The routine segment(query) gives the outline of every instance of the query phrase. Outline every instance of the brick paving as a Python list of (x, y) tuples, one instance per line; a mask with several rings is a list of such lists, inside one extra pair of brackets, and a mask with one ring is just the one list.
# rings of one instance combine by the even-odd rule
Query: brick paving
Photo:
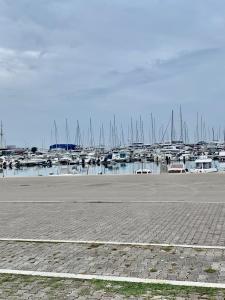
[(50, 243), (12, 242), (0, 242), (0, 269), (10, 269), (46, 272), (50, 272), (113, 276), (131, 277), (185, 281), (192, 281), (218, 283), (225, 283), (225, 250), (173, 247), (145, 246), (125, 246), (111, 245)]
[(0, 238), (19, 238), (42, 239), (58, 239), (91, 240), (129, 242), (163, 243), (184, 244), (189, 244), (221, 246), (225, 246), (225, 204), (187, 203), (142, 203), (138, 204), (134, 203), (127, 204), (123, 203), (118, 204), (104, 203), (76, 203), (60, 204), (54, 203), (50, 204), (28, 203), (1, 203), (0, 218)]
[[(94, 240), (123, 242), (158, 243), (217, 246), (225, 246), (225, 192), (224, 175), (202, 176), (135, 176), (91, 176), (87, 178), (23, 178), (0, 180), (1, 193), (0, 202), (0, 238), (76, 240)], [(29, 270), (137, 277), (142, 278), (154, 278), (159, 279), (225, 283), (225, 250), (211, 249), (173, 248), (165, 250), (160, 247), (138, 247), (103, 245), (98, 246), (92, 245), (36, 243), (0, 242), (0, 268), (7, 269)], [(42, 281), (38, 279), (31, 283), (27, 283), (22, 277), (16, 276), (9, 282), (0, 282), (0, 299), (99, 299), (104, 300), (125, 298), (118, 293), (111, 294), (104, 291), (96, 291), (90, 282), (64, 281), (66, 288), (56, 289), (57, 297), (53, 294), (50, 286), (43, 285)], [(208, 299), (207, 296), (193, 294), (179, 299)], [(153, 299), (151, 294), (129, 299)], [(82, 295), (78, 292), (84, 288), (90, 289), (90, 294)], [(215, 299), (225, 299), (219, 293)], [(155, 299), (167, 299), (154, 294)], [(11, 295), (10, 290), (17, 291)]]

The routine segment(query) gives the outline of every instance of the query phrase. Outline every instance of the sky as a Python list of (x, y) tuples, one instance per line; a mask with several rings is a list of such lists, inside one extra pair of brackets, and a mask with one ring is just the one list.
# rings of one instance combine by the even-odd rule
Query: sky
[(196, 125), (196, 112), (203, 116), (207, 127), (224, 128), (225, 121), (225, 0), (74, 0), (0, 0), (0, 119), (3, 123), (6, 143), (22, 146), (49, 145), (52, 141), (51, 135), (54, 119), (57, 124), (60, 142), (65, 142), (65, 119), (68, 119), (71, 143), (73, 142), (77, 119), (84, 133), (91, 117), (94, 131), (97, 132), (102, 122), (106, 127), (115, 114), (117, 122), (126, 128), (131, 117), (138, 118), (141, 114), (146, 128), (148, 128), (150, 113), (154, 115), (158, 128), (162, 123), (166, 126), (173, 108), (177, 117), (180, 105), (182, 105), (183, 116), (191, 131)]

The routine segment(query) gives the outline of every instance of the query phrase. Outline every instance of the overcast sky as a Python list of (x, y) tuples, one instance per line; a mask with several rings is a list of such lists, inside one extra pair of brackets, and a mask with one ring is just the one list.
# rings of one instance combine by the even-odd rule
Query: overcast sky
[(53, 120), (57, 122), (63, 143), (65, 117), (69, 121), (71, 140), (74, 134), (76, 119), (80, 120), (81, 126), (87, 126), (90, 115), (96, 131), (101, 122), (108, 123), (115, 113), (118, 121), (126, 124), (132, 116), (137, 117), (141, 114), (147, 125), (151, 111), (155, 116), (159, 124), (168, 122), (171, 109), (178, 111), (179, 105), (182, 104), (184, 116), (190, 127), (195, 123), (197, 111), (205, 117), (208, 126), (225, 126), (225, 0), (75, 0), (0, 0), (0, 117), (3, 121), (7, 144), (28, 145), (50, 143), (50, 136)]

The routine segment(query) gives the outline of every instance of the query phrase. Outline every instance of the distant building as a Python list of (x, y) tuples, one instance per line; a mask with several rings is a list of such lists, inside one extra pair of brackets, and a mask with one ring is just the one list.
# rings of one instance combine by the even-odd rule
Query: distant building
[(6, 146), (7, 150), (10, 150), (17, 149), (16, 145), (8, 145)]
[(8, 145), (5, 149), (1, 149), (0, 154), (1, 155), (22, 155), (28, 150), (23, 148), (18, 148), (15, 146), (8, 147)]

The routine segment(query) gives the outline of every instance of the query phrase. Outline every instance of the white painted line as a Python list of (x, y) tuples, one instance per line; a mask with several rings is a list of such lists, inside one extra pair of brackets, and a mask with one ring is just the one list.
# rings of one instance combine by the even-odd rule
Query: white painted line
[(70, 279), (89, 280), (99, 280), (119, 282), (141, 283), (156, 284), (167, 284), (181, 286), (203, 287), (212, 288), (216, 288), (225, 289), (225, 284), (221, 283), (198, 282), (188, 281), (161, 280), (155, 279), (148, 279), (132, 277), (123, 277), (113, 276), (95, 275), (77, 274), (67, 273), (45, 272), (34, 271), (16, 270), (3, 269), (0, 269), (0, 274), (22, 275), (29, 276), (51, 277), (56, 278)]
[(175, 247), (179, 248), (208, 249), (212, 249), (225, 250), (225, 246), (217, 246), (197, 245), (177, 244), (170, 244), (150, 243), (146, 243), (124, 242), (108, 241), (104, 241), (92, 240), (94, 241), (88, 240), (64, 240), (44, 239), (29, 239), (9, 238), (0, 238), (0, 242), (5, 242), (3, 241), (12, 242), (23, 242), (44, 243), (62, 243), (83, 244), (87, 244), (104, 245), (108, 245), (129, 246), (137, 246), (143, 247), (147, 246), (152, 247), (150, 246), (161, 247)]
[(47, 204), (45, 203), (50, 204), (53, 203), (51, 204), (58, 203), (68, 203), (70, 202), (62, 201), (54, 201), (56, 200), (52, 201), (27, 201), (25, 200), (21, 201), (17, 200), (19, 201), (0, 201), (0, 203), (14, 203), (12, 204), (19, 203), (17, 204), (22, 203), (32, 203), (36, 204), (34, 203), (41, 204)]
[(225, 200), (224, 202), (220, 202), (216, 201), (208, 202), (198, 201), (200, 202), (192, 201), (184, 201), (180, 200), (176, 201), (177, 200), (172, 201), (168, 200), (169, 201), (164, 201), (158, 200), (160, 201), (155, 200), (151, 201), (141, 201), (143, 200), (137, 201), (125, 201), (107, 200), (109, 201), (94, 200), (88, 201), (90, 200), (78, 201), (71, 200), (65, 201), (54, 201), (56, 200), (50, 201), (28, 201), (24, 200), (12, 201), (6, 201), (2, 200), (4, 201), (0, 201), (0, 203), (14, 203), (12, 204), (19, 203), (29, 203), (46, 204), (44, 203), (53, 204), (55, 203), (72, 204), (118, 204), (126, 203), (127, 204), (131, 204), (133, 203), (138, 204), (145, 203), (143, 204), (160, 203), (171, 203), (190, 204), (221, 204), (225, 205)]

